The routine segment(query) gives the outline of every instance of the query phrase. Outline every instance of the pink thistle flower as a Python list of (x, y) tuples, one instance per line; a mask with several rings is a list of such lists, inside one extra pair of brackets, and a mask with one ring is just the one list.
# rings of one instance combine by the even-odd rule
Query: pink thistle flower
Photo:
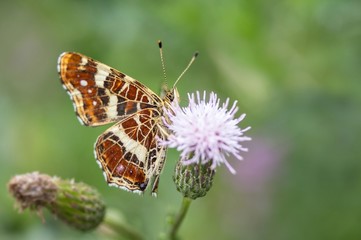
[(203, 98), (197, 90), (196, 94), (188, 94), (189, 104), (187, 107), (180, 107), (178, 102), (174, 101), (171, 110), (165, 111), (169, 118), (169, 123), (165, 123), (172, 133), (167, 140), (163, 141), (162, 144), (176, 149), (181, 152), (180, 157), (180, 161), (185, 165), (196, 163), (206, 164), (211, 161), (211, 170), (224, 163), (231, 173), (235, 175), (236, 171), (232, 167), (226, 159), (231, 156), (239, 160), (243, 160), (239, 152), (249, 150), (242, 146), (240, 142), (252, 140), (243, 133), (250, 129), (250, 127), (242, 129), (237, 125), (246, 117), (245, 113), (235, 119), (235, 115), (238, 109), (236, 100), (228, 111), (229, 99), (227, 99), (225, 103), (221, 104), (219, 99), (215, 93), (211, 92), (208, 103), (206, 99), (206, 92), (203, 93)]

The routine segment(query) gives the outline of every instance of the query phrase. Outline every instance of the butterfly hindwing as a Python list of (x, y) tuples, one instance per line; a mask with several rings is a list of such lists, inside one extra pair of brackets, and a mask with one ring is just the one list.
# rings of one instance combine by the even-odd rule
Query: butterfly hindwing
[[(155, 171), (154, 167), (159, 165), (156, 164), (158, 156), (164, 158), (164, 154), (160, 155), (158, 151), (160, 148), (156, 139), (159, 135), (157, 126), (154, 121), (153, 115), (151, 110), (146, 109), (129, 116), (121, 120), (98, 137), (95, 147), (95, 154), (96, 158), (103, 170), (107, 180), (110, 185), (114, 185), (124, 189), (136, 192), (142, 192), (147, 186), (151, 177)], [(143, 124), (136, 124), (140, 122)]]

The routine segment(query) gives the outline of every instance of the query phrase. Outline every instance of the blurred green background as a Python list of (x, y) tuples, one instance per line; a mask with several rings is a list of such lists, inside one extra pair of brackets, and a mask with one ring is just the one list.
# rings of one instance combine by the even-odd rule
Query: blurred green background
[(141, 231), (149, 239), (155, 239), (165, 226), (165, 217), (168, 212), (178, 210), (182, 197), (176, 190), (171, 178), (177, 154), (174, 150), (169, 151), (167, 163), (161, 179), (158, 199), (146, 194), (142, 197), (107, 186), (93, 156), (93, 144), (97, 136), (108, 127), (88, 128), (80, 125), (74, 114), (70, 99), (62, 88), (56, 70), (57, 58), (62, 51), (77, 51), (101, 61), (141, 81), (155, 91), (159, 89), (163, 78), (156, 40), (163, 40), (168, 79), (171, 84), (184, 68), (195, 50), (199, 50), (200, 56), (178, 85), (181, 96), (186, 101), (186, 93), (198, 90), (216, 91), (223, 100), (228, 97), (239, 102), (240, 113), (247, 113), (246, 119), (241, 123), (242, 127), (253, 126), (247, 134), (254, 140), (243, 144), (250, 149), (243, 162), (231, 161), (237, 172), (233, 177), (224, 166), (218, 169), (213, 187), (207, 196), (194, 202), (180, 231), (181, 239), (273, 239), (277, 240), (300, 239), (361, 239), (361, 2), (356, 0), (297, 0), (269, 1), (265, 0), (219, 1), (206, 0), (196, 1), (42, 1), (1, 1), (0, 6), (0, 174), (0, 239), (102, 239), (98, 232), (83, 234), (69, 228), (45, 212), (45, 224), (33, 213), (18, 214), (6, 189), (6, 182), (16, 174), (37, 171), (85, 182), (97, 188), (108, 205), (122, 212), (130, 224)]

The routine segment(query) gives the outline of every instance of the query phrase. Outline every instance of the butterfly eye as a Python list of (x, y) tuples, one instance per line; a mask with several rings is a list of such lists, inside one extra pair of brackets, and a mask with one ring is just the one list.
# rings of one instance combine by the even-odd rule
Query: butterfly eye
[(174, 99), (174, 94), (171, 92), (169, 92), (168, 97), (168, 99), (172, 102)]
[(174, 100), (174, 91), (172, 90), (168, 91), (167, 91), (165, 99), (166, 101), (171, 102)]

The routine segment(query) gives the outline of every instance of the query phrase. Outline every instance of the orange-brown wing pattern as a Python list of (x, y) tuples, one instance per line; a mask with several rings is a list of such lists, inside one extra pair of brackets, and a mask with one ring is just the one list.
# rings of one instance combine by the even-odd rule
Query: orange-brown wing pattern
[(165, 153), (166, 149), (158, 145), (157, 136), (161, 137), (158, 127), (156, 123), (159, 114), (155, 111), (146, 109), (123, 119), (99, 136), (95, 145), (95, 155), (109, 185), (115, 186), (129, 191), (141, 193), (146, 189), (151, 178), (156, 178), (155, 184), (152, 188), (152, 193), (156, 195), (159, 175), (164, 163)]
[(134, 79), (108, 66), (83, 55), (78, 53), (66, 52), (59, 56), (58, 65), (58, 69), (60, 77), (64, 87), (68, 92), (73, 102), (75, 110), (81, 123), (88, 126), (94, 126), (103, 125), (112, 122), (117, 121), (125, 116), (146, 108), (155, 108), (162, 100), (148, 88)]
[(106, 65), (78, 53), (66, 52), (60, 55), (58, 62), (58, 71), (63, 85), (72, 99), (76, 113), (81, 123), (88, 126), (97, 126), (119, 121), (99, 136), (95, 144), (95, 156), (109, 185), (118, 187), (132, 192), (143, 193), (149, 184), (149, 181), (153, 181), (151, 193), (156, 196), (160, 173), (164, 165), (166, 148), (158, 144), (158, 139), (166, 139), (167, 130), (162, 121), (163, 107), (169, 107), (173, 94), (168, 91), (167, 101), (163, 100), (145, 86), (136, 80)]

